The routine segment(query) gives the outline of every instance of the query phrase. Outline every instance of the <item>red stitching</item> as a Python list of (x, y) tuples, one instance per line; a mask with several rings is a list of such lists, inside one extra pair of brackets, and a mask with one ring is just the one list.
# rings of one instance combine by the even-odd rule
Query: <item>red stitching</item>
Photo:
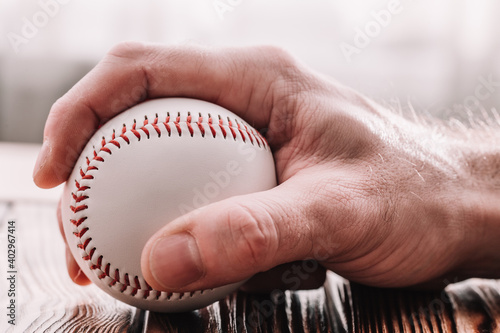
[(91, 267), (89, 267), (93, 270), (98, 269), (100, 270), (101, 269), (103, 256), (101, 256), (103, 255), (99, 256), (96, 264), (91, 265)]
[(134, 123), (133, 123), (131, 131), (138, 139), (139, 142), (141, 138), (141, 137), (139, 132), (136, 129), (136, 122), (134, 118)]
[(237, 128), (242, 138), (243, 142), (246, 142), (246, 139), (244, 134), (240, 126), (240, 123), (236, 120), (235, 119), (237, 126)]
[(188, 129), (192, 138), (193, 134), (194, 136), (194, 132), (193, 129), (191, 125), (192, 117), (189, 112), (188, 114), (187, 119), (186, 123), (187, 122)]
[(80, 169), (80, 174), (83, 180), (84, 179), (92, 179), (95, 178), (91, 175), (86, 175), (86, 172), (85, 174), (81, 168)]
[(144, 289), (144, 293), (143, 298), (148, 298), (150, 294), (150, 291), (153, 290), (151, 286), (146, 282), (145, 281), (146, 289), (145, 291)]
[(259, 147), (261, 147), (260, 138), (260, 137), (256, 135), (254, 130), (252, 129), (251, 131), (256, 140), (257, 143)]
[(110, 140), (110, 143), (113, 144), (119, 148), (121, 148), (120, 143), (115, 140)]
[(80, 185), (75, 179), (75, 185), (77, 189), (77, 193), (79, 191), (84, 191), (90, 188), (91, 187), (85, 186), (80, 186)]
[(73, 234), (77, 237), (80, 238), (90, 229), (87, 227), (78, 232), (74, 232)]
[(216, 132), (214, 128), (212, 123), (213, 121), (211, 115), (209, 114), (208, 124), (212, 134), (213, 138), (217, 137), (216, 136)]
[(106, 147), (105, 148), (106, 142), (104, 137), (102, 137), (102, 139), (101, 143), (102, 147), (101, 146), (100, 151), (104, 151), (110, 154), (110, 155), (112, 154), (110, 149)]
[(182, 131), (179, 123), (180, 121), (180, 114), (177, 115), (179, 116), (177, 116), (175, 121), (174, 122), (175, 125), (177, 129), (179, 136), (183, 135), (182, 134)]
[(87, 217), (83, 217), (77, 220), (71, 219), (70, 218), (70, 222), (77, 227), (87, 219)]
[(170, 127), (168, 123), (170, 122), (170, 115), (167, 111), (167, 116), (165, 122), (163, 122), (164, 125), (167, 131), (169, 136), (171, 135), (171, 131)]
[(226, 131), (223, 126), (224, 126), (222, 118), (219, 115), (219, 126), (223, 135), (224, 138), (226, 138)]
[(129, 138), (125, 135), (126, 131), (126, 126), (124, 123), (122, 129), (122, 134), (119, 136), (127, 142), (127, 144), (130, 144), (130, 142)]
[(79, 248), (85, 250), (85, 249), (88, 245), (89, 243), (92, 239), (93, 238), (89, 238), (85, 240), (84, 243), (81, 243), (76, 246)]
[[(162, 292), (155, 290), (148, 284), (144, 280), (144, 287), (142, 286), (138, 276), (134, 277), (134, 287), (130, 283), (128, 272), (123, 275), (124, 282), (120, 281), (120, 269), (115, 269), (113, 278), (110, 273), (111, 266), (109, 262), (98, 276), (100, 280), (109, 277), (113, 280), (108, 284), (113, 287), (117, 282), (122, 284), (120, 291), (124, 292), (130, 287), (132, 288), (131, 295), (135, 296), (139, 290), (144, 290), (143, 298), (147, 298), (151, 296), (151, 292), (155, 292), (156, 299), (161, 298)], [(228, 116), (226, 125), (222, 118), (218, 116), (218, 123), (220, 131), (225, 139), (227, 136), (226, 126), (231, 133), (233, 139), (237, 139), (237, 130), (245, 143), (247, 136), (253, 146), (255, 141), (260, 148), (261, 145), (267, 148), (267, 141), (260, 134), (252, 129), (249, 129), (245, 123), (241, 123), (235, 118), (236, 126)], [(91, 180), (95, 177), (87, 172), (92, 170), (99, 170), (95, 165), (91, 165), (91, 161), (104, 162), (104, 158), (98, 155), (102, 151), (111, 155), (113, 151), (106, 145), (111, 144), (120, 149), (121, 145), (116, 136), (114, 128), (109, 142), (102, 136), (101, 145), (98, 151), (94, 148), (92, 160), (87, 157), (85, 161), (87, 165), (86, 170), (80, 169), (80, 174), (81, 180)], [(76, 191), (72, 195), (74, 201), (74, 205), (69, 205), (74, 214), (89, 208), (86, 204), (78, 204), (89, 198), (85, 193), (77, 194), (79, 192), (83, 192), (91, 188), (89, 186), (83, 185), (76, 179), (75, 184)], [(130, 132), (136, 136), (139, 142), (141, 138), (139, 131), (143, 131), (149, 140), (150, 132), (146, 127), (148, 124), (152, 126), (160, 138), (162, 133), (158, 125), (158, 114), (156, 114), (152, 123), (150, 123), (146, 115), (142, 125), (139, 129), (135, 119), (131, 127)], [(169, 111), (163, 124), (170, 137), (171, 131), (170, 123), (174, 125), (179, 135), (182, 135), (180, 111), (173, 122), (171, 122)], [(92, 239), (91, 237), (84, 240), (82, 239), (87, 233), (89, 228), (85, 226), (81, 230), (72, 233), (81, 240), (77, 246), (85, 252)], [(217, 132), (214, 125), (212, 116), (208, 114), (207, 124), (209, 128), (213, 138), (216, 138)], [(192, 115), (188, 112), (186, 123), (187, 128), (191, 136), (194, 136), (194, 131)], [(202, 138), (206, 133), (201, 112), (196, 123)], [(91, 262), (90, 269), (95, 270), (102, 270), (103, 255), (100, 255), (95, 264)], [(119, 138), (123, 139), (128, 145), (131, 141), (127, 135), (127, 125), (123, 124)], [(70, 219), (70, 222), (78, 229), (87, 219), (86, 215), (77, 219)], [(86, 261), (91, 261), (97, 249), (94, 246), (90, 251), (81, 258)], [(165, 296), (169, 299), (175, 294), (168, 291)], [(179, 293), (179, 299), (185, 297), (189, 293)], [(193, 296), (195, 292), (192, 292), (188, 295)]]
[(228, 119), (228, 125), (231, 132), (233, 136), (233, 139), (236, 140), (236, 133), (233, 128), (231, 121), (228, 116), (227, 121)]
[(259, 134), (259, 136), (261, 139), (265, 148), (267, 149), (269, 146), (268, 142), (267, 142), (266, 138)]
[(88, 198), (88, 196), (83, 195), (79, 196), (75, 195), (77, 194), (71, 193), (73, 198), (75, 201), (75, 203), (79, 203), (79, 202), (84, 200)]
[(93, 154), (94, 156), (94, 160), (101, 162), (104, 162), (104, 159), (97, 155), (97, 153), (94, 149)]
[(135, 296), (140, 288), (140, 284), (137, 276), (135, 276), (134, 279), (135, 287), (133, 287), (133, 289), (131, 293), (132, 296)]
[(254, 145), (254, 144), (251, 133), (249, 132), (248, 128), (244, 123), (245, 130), (250, 140), (252, 145)]
[(91, 260), (93, 255), (95, 252), (96, 248), (95, 247), (91, 249), (90, 253), (86, 256), (82, 257), (82, 259), (87, 260)]
[(107, 276), (111, 278), (109, 271), (110, 269), (110, 263), (108, 263), (105, 268), (103, 274), (104, 272), (105, 276)]
[(70, 206), (70, 209), (74, 212), (72, 213), (76, 213), (83, 210), (87, 209), (89, 207), (86, 205), (82, 205), (78, 206)]
[(159, 139), (161, 136), (161, 132), (158, 126), (157, 127), (158, 119), (158, 115), (157, 113), (154, 121), (152, 125), (155, 130), (157, 132)]
[(203, 120), (203, 118), (200, 113), (199, 116), (197, 124), (203, 138), (205, 135), (205, 130), (202, 124)]
[(130, 285), (129, 280), (128, 274), (127, 272), (124, 276), (125, 283), (123, 285), (121, 289), (122, 294)]
[(149, 130), (146, 129), (148, 128), (143, 127), (139, 129), (143, 130), (142, 131), (146, 133), (148, 140), (150, 137)]
[(153, 288), (145, 281), (144, 283), (148, 291), (149, 290), (153, 290)]
[(263, 143), (266, 148), (266, 150), (269, 146), (269, 145), (265, 137), (261, 136), (260, 137)]
[(138, 276), (135, 276), (134, 278), (135, 286), (137, 289), (141, 289), (141, 286)]
[(145, 121), (144, 119), (143, 127), (140, 128), (140, 130), (141, 130), (145, 133), (146, 133), (148, 140), (150, 137), (149, 130), (145, 127), (148, 123), (148, 120), (146, 115), (145, 117)]
[(115, 269), (115, 275), (113, 279), (109, 284), (109, 286), (114, 286), (118, 281), (119, 283), (120, 278), (119, 271), (118, 269)]
[(109, 141), (110, 143), (115, 145), (116, 147), (121, 148), (120, 144), (115, 139), (115, 130), (113, 129), (112, 135), (112, 139)]

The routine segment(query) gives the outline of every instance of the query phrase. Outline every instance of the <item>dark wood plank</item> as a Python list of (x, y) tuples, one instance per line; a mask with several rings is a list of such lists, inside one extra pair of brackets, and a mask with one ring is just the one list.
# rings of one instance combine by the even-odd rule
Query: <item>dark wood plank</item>
[[(12, 220), (16, 221), (18, 279), (16, 288), (17, 294), (17, 323), (15, 327), (7, 325), (4, 316), (0, 325), (0, 332), (242, 332), (456, 332), (500, 332), (500, 281), (475, 279), (450, 285), (443, 291), (424, 291), (372, 288), (350, 282), (330, 272), (324, 286), (316, 290), (276, 292), (266, 295), (237, 292), (210, 306), (193, 312), (177, 314), (152, 313), (134, 308), (114, 300), (94, 286), (80, 287), (73, 284), (66, 274), (63, 242), (60, 237), (55, 218), (55, 205), (30, 202), (0, 202), (0, 244), (6, 244), (6, 221)], [(0, 262), (2, 271), (6, 273), (6, 251), (2, 248)], [(5, 293), (0, 293), (0, 305), (2, 309), (8, 300)], [(1, 283), (6, 283), (3, 276)]]
[(461, 332), (500, 332), (500, 280), (488, 280), (475, 279), (464, 282), (448, 286), (448, 293), (454, 309), (454, 318), (456, 322), (456, 326), (459, 327)]
[(265, 295), (248, 294), (239, 292), (207, 308), (187, 314), (167, 314), (151, 313), (147, 325), (148, 332), (440, 332), (444, 333), (465, 332), (500, 332), (500, 281), (490, 280), (471, 280), (458, 284), (451, 285), (444, 291), (420, 291), (404, 289), (385, 289), (369, 287), (349, 282), (333, 274), (329, 274), (327, 283), (322, 288), (312, 291), (287, 292), (283, 294)]
[(186, 314), (170, 314), (150, 313), (146, 332), (334, 332), (343, 331), (330, 320), (331, 309), (327, 305), (327, 295), (324, 288), (313, 291), (308, 291), (276, 293), (270, 295), (252, 294), (245, 293), (240, 291), (206, 308)]

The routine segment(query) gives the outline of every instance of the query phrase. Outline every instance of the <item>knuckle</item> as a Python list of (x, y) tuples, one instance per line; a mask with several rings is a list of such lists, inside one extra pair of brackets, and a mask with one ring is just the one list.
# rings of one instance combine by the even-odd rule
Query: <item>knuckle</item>
[(265, 266), (267, 260), (270, 256), (270, 252), (274, 247), (278, 240), (277, 231), (270, 215), (263, 211), (251, 209), (240, 205), (235, 207), (229, 212), (228, 227), (231, 239), (235, 246), (235, 259), (241, 263), (255, 267), (260, 267)]
[(295, 60), (291, 54), (289, 52), (282, 48), (277, 46), (271, 45), (260, 46), (260, 50), (265, 53), (267, 58), (272, 62), (276, 64), (283, 65), (295, 65)]
[(70, 109), (72, 105), (72, 102), (70, 98), (68, 98), (68, 94), (66, 94), (61, 97), (60, 97), (55, 101), (51, 107), (50, 112), (52, 117), (56, 116), (57, 117), (62, 113), (66, 112), (66, 110)]
[(300, 66), (299, 62), (290, 54), (285, 50), (273, 48), (269, 52), (269, 58), (274, 70), (278, 75), (283, 83), (287, 85), (289, 89), (292, 88), (291, 91), (298, 91), (303, 89), (296, 89), (304, 87), (304, 80), (307, 80), (306, 70)]
[(259, 64), (260, 68), (264, 63), (266, 68), (277, 76), (278, 81), (281, 81), (285, 83), (299, 83), (307, 78), (306, 72), (294, 56), (287, 51), (279, 47), (266, 45), (257, 47), (257, 55), (254, 59), (260, 59)]
[(125, 42), (120, 42), (115, 45), (108, 51), (108, 55), (121, 58), (132, 59), (136, 59), (140, 58), (146, 54), (151, 50), (152, 46), (149, 44), (143, 42), (133, 41), (123, 41)]

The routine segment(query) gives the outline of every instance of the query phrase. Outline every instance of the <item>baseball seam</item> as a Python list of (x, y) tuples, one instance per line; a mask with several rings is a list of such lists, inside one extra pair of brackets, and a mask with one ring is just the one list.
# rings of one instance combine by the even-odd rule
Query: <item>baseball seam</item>
[[(157, 113), (152, 123), (145, 115), (142, 127), (138, 125), (135, 118), (127, 130), (127, 125), (123, 124), (119, 135), (113, 128), (109, 141), (103, 136), (101, 142), (101, 147), (97, 149), (93, 147), (93, 157), (86, 156), (86, 170), (80, 169), (80, 178), (75, 180), (75, 192), (71, 193), (73, 200), (70, 210), (75, 214), (82, 212), (83, 216), (74, 217), (69, 221), (74, 227), (74, 235), (78, 240), (77, 246), (82, 252), (82, 259), (88, 262), (90, 268), (100, 280), (106, 279), (108, 286), (123, 293), (129, 291), (131, 296), (146, 299), (172, 299), (175, 295), (175, 299), (191, 297), (196, 293), (202, 293), (206, 290), (188, 293), (170, 293), (154, 290), (145, 280), (135, 276), (131, 280), (128, 273), (122, 273), (117, 267), (112, 273), (109, 261), (103, 268), (104, 255), (98, 255), (96, 262), (92, 261), (97, 249), (94, 245), (89, 248), (89, 243), (93, 240), (89, 233), (90, 227), (85, 223), (87, 219), (83, 212), (89, 208), (84, 202), (90, 198), (87, 192), (91, 187), (81, 181), (93, 180), (94, 176), (88, 172), (100, 170), (92, 161), (104, 163), (103, 155), (112, 155), (112, 149), (120, 149), (122, 145), (117, 138), (121, 138), (128, 145), (132, 144), (129, 135), (134, 135), (139, 143), (143, 137), (140, 132), (145, 134), (148, 140), (155, 132), (159, 138), (166, 133), (169, 137), (176, 134), (180, 137), (188, 133), (192, 138), (196, 130), (203, 138), (208, 137), (216, 138), (219, 132), (225, 140), (231, 137), (235, 140), (240, 140), (267, 150), (269, 148), (267, 142), (260, 134), (237, 119), (232, 120), (227, 116), (226, 121), (218, 114), (216, 123), (209, 112), (207, 120), (199, 114), (197, 121), (193, 121), (192, 115), (188, 112), (185, 121), (181, 121), (181, 115), (179, 111), (173, 118), (168, 111), (164, 122), (160, 120)], [(183, 122), (187, 127), (182, 128)], [(215, 129), (219, 128), (220, 132)], [(149, 129), (145, 126), (149, 125)]]

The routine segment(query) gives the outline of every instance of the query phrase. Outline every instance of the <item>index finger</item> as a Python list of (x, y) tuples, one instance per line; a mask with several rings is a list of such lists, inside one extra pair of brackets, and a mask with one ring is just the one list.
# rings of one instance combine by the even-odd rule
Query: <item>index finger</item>
[(55, 186), (67, 179), (82, 149), (99, 125), (117, 114), (146, 99), (171, 96), (196, 98), (212, 102), (229, 109), (238, 114), (257, 127), (267, 126), (273, 107), (273, 94), (271, 86), (281, 74), (278, 64), (288, 57), (282, 51), (272, 48), (230, 49), (203, 49), (191, 47), (169, 47), (158, 45), (128, 42), (120, 44), (110, 50), (101, 62), (52, 106), (44, 129), (44, 143), (36, 164), (33, 178), (38, 187), (47, 188)]

